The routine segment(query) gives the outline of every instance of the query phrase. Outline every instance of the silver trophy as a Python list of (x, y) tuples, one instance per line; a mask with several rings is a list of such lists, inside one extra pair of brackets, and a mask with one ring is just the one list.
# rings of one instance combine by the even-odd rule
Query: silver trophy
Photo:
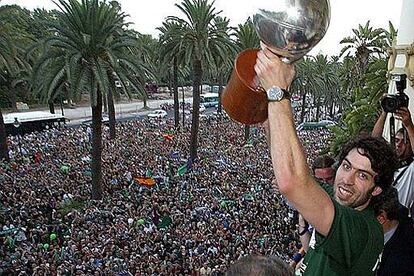
[[(253, 21), (258, 35), (261, 41), (273, 52), (282, 58), (283, 62), (290, 63), (295, 62), (309, 52), (324, 36), (328, 28), (330, 20), (330, 9), (329, 0), (279, 0), (272, 2), (266, 1), (267, 7), (260, 9), (257, 13), (253, 15)], [(236, 121), (247, 125), (256, 124), (265, 121), (267, 117), (268, 101), (265, 91), (258, 85), (254, 67), (256, 61), (258, 49), (247, 49), (239, 54), (235, 62), (235, 66), (230, 79), (221, 97), (223, 106), (229, 116)]]
[(324, 36), (328, 28), (330, 20), (330, 6), (328, 0), (279, 0), (270, 10), (264, 9), (260, 9), (253, 17), (253, 21), (258, 35), (261, 41), (276, 54), (285, 58), (284, 61), (290, 63), (298, 60), (310, 51)]

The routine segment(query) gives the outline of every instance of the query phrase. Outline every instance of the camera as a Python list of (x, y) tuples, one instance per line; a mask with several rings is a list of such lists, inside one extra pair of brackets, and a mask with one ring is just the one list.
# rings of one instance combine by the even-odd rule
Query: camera
[(394, 74), (396, 75), (392, 75), (392, 80), (396, 82), (396, 87), (398, 92), (395, 94), (388, 94), (382, 99), (381, 104), (383, 110), (388, 113), (394, 113), (399, 109), (403, 107), (408, 107), (409, 103), (409, 99), (408, 97), (404, 92), (404, 91), (406, 87), (406, 81), (407, 75), (405, 74)]

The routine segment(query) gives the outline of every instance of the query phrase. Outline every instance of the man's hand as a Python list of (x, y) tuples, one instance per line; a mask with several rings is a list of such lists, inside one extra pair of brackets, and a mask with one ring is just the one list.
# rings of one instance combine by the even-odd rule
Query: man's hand
[(280, 58), (269, 50), (268, 48), (264, 47), (263, 50), (259, 51), (257, 57), (255, 68), (256, 73), (260, 81), (262, 87), (266, 90), (270, 89), (273, 86), (277, 86), (283, 89), (288, 89), (292, 81), (295, 74), (294, 65), (283, 63)]
[(397, 119), (401, 120), (403, 125), (407, 128), (413, 126), (413, 121), (412, 123), (411, 115), (408, 109), (409, 108), (403, 107), (402, 108), (397, 110), (395, 114)]

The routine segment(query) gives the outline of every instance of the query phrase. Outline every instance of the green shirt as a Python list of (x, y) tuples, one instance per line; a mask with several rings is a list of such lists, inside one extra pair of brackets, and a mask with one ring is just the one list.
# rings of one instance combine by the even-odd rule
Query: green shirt
[[(370, 206), (362, 211), (358, 211), (346, 206), (343, 206), (333, 200), (335, 211), (334, 219), (330, 231), (326, 237), (314, 231), (310, 242), (309, 249), (299, 270), (296, 271), (296, 275), (344, 275), (348, 276), (355, 275), (367, 276), (375, 274), (383, 247), (383, 234), (381, 226), (377, 220), (373, 210)], [(322, 184), (321, 186), (331, 195), (333, 194), (332, 188)]]

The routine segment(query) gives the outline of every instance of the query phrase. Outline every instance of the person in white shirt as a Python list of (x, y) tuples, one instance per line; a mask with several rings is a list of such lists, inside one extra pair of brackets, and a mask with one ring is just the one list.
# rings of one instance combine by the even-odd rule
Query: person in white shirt
[[(400, 203), (410, 210), (413, 208), (414, 196), (414, 174), (413, 149), (411, 145), (414, 144), (414, 126), (409, 109), (404, 107), (396, 111), (395, 118), (402, 121), (403, 127), (396, 132), (395, 139), (395, 150), (400, 164), (394, 175), (394, 181), (393, 185), (397, 190)], [(381, 136), (382, 134), (387, 114), (384, 110), (382, 112), (376, 123), (372, 132), (372, 136), (377, 137)]]

